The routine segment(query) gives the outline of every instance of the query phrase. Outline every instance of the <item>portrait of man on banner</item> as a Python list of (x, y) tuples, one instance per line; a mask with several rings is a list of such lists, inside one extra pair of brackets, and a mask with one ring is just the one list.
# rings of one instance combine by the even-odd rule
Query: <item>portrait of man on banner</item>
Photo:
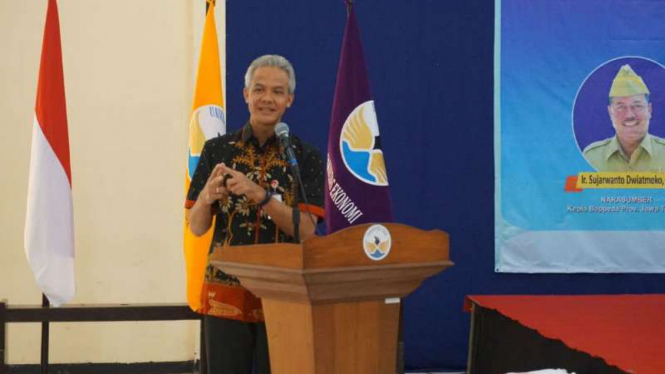
[(609, 93), (609, 101), (607, 108), (610, 121), (615, 133), (612, 137), (593, 142), (585, 147), (583, 153), (586, 160), (599, 172), (659, 171), (665, 170), (665, 139), (649, 133), (649, 129), (653, 110), (653, 105), (650, 99), (651, 93), (644, 80), (629, 64), (622, 65), (613, 80)]

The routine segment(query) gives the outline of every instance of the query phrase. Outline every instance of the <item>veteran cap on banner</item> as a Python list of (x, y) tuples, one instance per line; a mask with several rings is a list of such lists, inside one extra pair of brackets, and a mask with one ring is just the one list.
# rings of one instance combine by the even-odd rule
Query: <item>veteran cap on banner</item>
[(646, 85), (640, 76), (636, 74), (634, 70), (627, 64), (622, 66), (613, 81), (609, 95), (611, 97), (622, 97), (643, 94), (650, 94), (650, 93)]

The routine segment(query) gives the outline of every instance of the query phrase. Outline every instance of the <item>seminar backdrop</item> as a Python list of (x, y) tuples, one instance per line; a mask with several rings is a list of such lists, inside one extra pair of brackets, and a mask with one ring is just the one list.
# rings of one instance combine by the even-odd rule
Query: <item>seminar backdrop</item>
[[(665, 276), (630, 274), (548, 274), (496, 273), (494, 258), (493, 67), (494, 35), (494, 0), (441, 1), (355, 0), (355, 6), (368, 68), (390, 183), (395, 221), (426, 229), (440, 228), (450, 233), (453, 268), (429, 280), (404, 302), (404, 331), (407, 369), (463, 369), (466, 365), (470, 317), (462, 311), (462, 302), (466, 294), (564, 294), (665, 292)], [(294, 0), (286, 2), (256, 0), (251, 2), (227, 1), (227, 87), (229, 130), (237, 128), (243, 119), (232, 115), (246, 109), (239, 89), (244, 69), (256, 54), (278, 51), (291, 59), (299, 75), (295, 102), (285, 119), (294, 132), (325, 150), (337, 67), (346, 12), (341, 1)], [(597, 12), (589, 10), (585, 17), (592, 21)]]
[(612, 81), (621, 67), (628, 64), (643, 79), (651, 93), (652, 116), (648, 132), (661, 137), (665, 134), (665, 66), (665, 37), (662, 16), (665, 12), (665, 3), (657, 1), (637, 1), (632, 4), (611, 0), (566, 1), (498, 0), (495, 37), (495, 154), (496, 176), (496, 271), (504, 272), (665, 272), (665, 254), (662, 244), (665, 239), (665, 170), (665, 164), (655, 166), (650, 172), (603, 174), (604, 170), (597, 170), (583, 157), (583, 151), (590, 143), (615, 136), (608, 112), (608, 97)]
[[(431, 279), (404, 301), (404, 331), (407, 369), (464, 369), (469, 337), (469, 316), (461, 310), (465, 294), (533, 294), (646, 293), (665, 292), (665, 277), (661, 274), (552, 274), (496, 273), (494, 259), (493, 71), (494, 0), (439, 1), (355, 0), (356, 8), (390, 182), (395, 221), (426, 229), (440, 228), (450, 233), (453, 268)], [(183, 159), (196, 60), (186, 61), (200, 44), (194, 40), (203, 24), (189, 26), (189, 17), (203, 17), (203, 10), (187, 10), (187, 6), (204, 6), (203, 1), (155, 1), (60, 0), (66, 78), (88, 82), (86, 87), (66, 82), (73, 161), (75, 211), (77, 226), (78, 275), (86, 290), (79, 290), (77, 302), (185, 302), (181, 231)], [(295, 103), (284, 118), (294, 132), (325, 151), (346, 9), (339, 0), (226, 1), (226, 90), (229, 132), (236, 129), (246, 121), (246, 106), (242, 98), (242, 78), (248, 64), (259, 54), (282, 53), (294, 63), (298, 76)], [(39, 298), (22, 250), (29, 144), (43, 16), (33, 18), (30, 12), (45, 12), (42, 1), (0, 0), (0, 43), (7, 51), (0, 60), (0, 88), (1, 136), (0, 264), (0, 296), (21, 303), (37, 303)], [(91, 335), (92, 325), (53, 325), (51, 339), (63, 344), (94, 336), (94, 342), (69, 352), (51, 353), (55, 362), (74, 357), (91, 362), (126, 362), (192, 359), (196, 336), (195, 326), (173, 333), (171, 323), (104, 325), (103, 334)], [(39, 362), (39, 327), (11, 325), (9, 346), (11, 362)], [(74, 115), (72, 104), (76, 100), (97, 103), (93, 113)], [(145, 212), (154, 221), (142, 230), (136, 230)], [(86, 175), (99, 166), (105, 173), (101, 181)], [(86, 56), (87, 40), (95, 47), (95, 54)], [(626, 22), (632, 25), (646, 13), (640, 12)], [(136, 184), (138, 176), (149, 175), (140, 189)], [(587, 16), (591, 23), (598, 12), (589, 10)], [(85, 58), (85, 63), (73, 65), (76, 58)], [(8, 9), (15, 7), (24, 9), (18, 14)]]

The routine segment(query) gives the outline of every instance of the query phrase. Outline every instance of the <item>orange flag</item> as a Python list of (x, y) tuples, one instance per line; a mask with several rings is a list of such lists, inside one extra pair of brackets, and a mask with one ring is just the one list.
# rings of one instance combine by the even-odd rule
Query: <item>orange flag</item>
[[(220, 59), (214, 14), (214, 0), (208, 0), (209, 6), (204, 27), (195, 92), (189, 127), (189, 141), (187, 170), (185, 180), (185, 194), (188, 191), (192, 177), (197, 167), (202, 149), (206, 140), (224, 134), (226, 130), (226, 124), (220, 67)], [(187, 279), (187, 298), (189, 305), (193, 311), (201, 311), (202, 303), (202, 290), (208, 254), (212, 238), (212, 227), (203, 237), (196, 237), (189, 229), (187, 219), (187, 212), (185, 212), (184, 239), (184, 251), (186, 263)]]

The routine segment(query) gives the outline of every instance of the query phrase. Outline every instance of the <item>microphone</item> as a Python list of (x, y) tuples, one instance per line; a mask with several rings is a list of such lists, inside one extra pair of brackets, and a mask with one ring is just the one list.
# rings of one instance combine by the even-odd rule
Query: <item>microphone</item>
[(289, 128), (287, 124), (283, 122), (279, 122), (275, 128), (275, 133), (284, 149), (287, 158), (290, 164), (291, 171), (293, 176), (296, 180), (300, 180), (299, 168), (292, 145), (290, 136), (289, 135)]
[[(279, 122), (275, 128), (275, 133), (285, 151), (288, 160), (290, 164), (290, 169), (296, 185), (296, 189), (300, 188), (300, 191), (304, 200), (306, 209), (316, 233), (319, 233), (318, 227), (316, 223), (313, 219), (309, 207), (305, 190), (304, 189), (299, 172), (299, 168), (292, 145), (290, 136), (289, 135), (289, 128), (287, 124), (283, 122)], [(293, 209), (293, 216), (294, 238), (296, 243), (300, 243), (299, 233), (300, 213), (297, 205), (298, 197), (296, 192), (295, 201), (295, 206)]]

